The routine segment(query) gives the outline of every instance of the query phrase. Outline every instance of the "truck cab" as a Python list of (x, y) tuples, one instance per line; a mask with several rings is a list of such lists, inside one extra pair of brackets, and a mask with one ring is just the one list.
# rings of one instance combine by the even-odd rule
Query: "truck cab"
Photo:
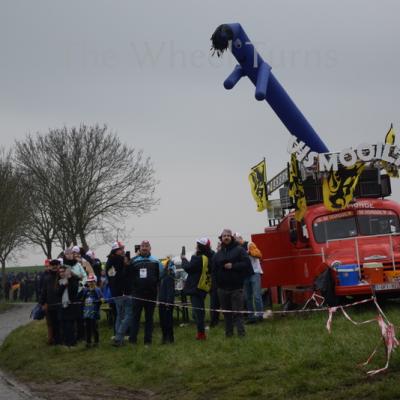
[[(263, 254), (262, 265), (263, 271), (262, 288), (281, 288), (281, 301), (289, 300), (294, 303), (304, 303), (313, 293), (315, 279), (328, 269), (334, 284), (334, 293), (338, 299), (348, 296), (369, 295), (373, 293), (384, 293), (396, 296), (400, 295), (400, 205), (392, 200), (375, 198), (357, 198), (346, 209), (335, 212), (328, 211), (321, 202), (310, 206), (301, 222), (296, 221), (293, 211), (284, 216), (276, 226), (265, 228), (264, 233), (253, 234), (252, 238)], [(353, 266), (356, 276), (350, 283), (342, 278), (339, 266)]]

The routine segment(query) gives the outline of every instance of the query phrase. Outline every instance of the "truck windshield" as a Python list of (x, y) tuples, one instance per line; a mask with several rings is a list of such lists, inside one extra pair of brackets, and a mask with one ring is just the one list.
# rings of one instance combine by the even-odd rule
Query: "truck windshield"
[(389, 234), (400, 232), (400, 227), (398, 215), (390, 210), (377, 210), (367, 210), (349, 211), (323, 216), (315, 219), (313, 225), (313, 231), (316, 242), (322, 243), (331, 240), (356, 236), (358, 235), (363, 236)]
[(361, 235), (376, 235), (396, 233), (400, 231), (399, 220), (398, 216), (393, 212), (389, 210), (359, 210), (357, 213), (357, 217), (359, 229)]
[(357, 228), (355, 214), (351, 211), (339, 213), (320, 217), (314, 220), (313, 227), (314, 236), (316, 241), (320, 243), (328, 240), (344, 238), (355, 236), (357, 235)]

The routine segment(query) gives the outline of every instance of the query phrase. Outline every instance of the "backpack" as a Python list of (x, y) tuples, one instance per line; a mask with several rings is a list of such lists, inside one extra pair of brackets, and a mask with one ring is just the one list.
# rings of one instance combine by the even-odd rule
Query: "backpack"
[(44, 312), (41, 304), (36, 304), (32, 310), (30, 316), (31, 319), (36, 320), (42, 320), (45, 316), (45, 312)]
[(202, 269), (200, 278), (198, 284), (197, 288), (206, 292), (210, 292), (211, 288), (211, 275), (210, 275), (208, 266), (209, 262), (208, 257), (204, 255), (202, 255)]

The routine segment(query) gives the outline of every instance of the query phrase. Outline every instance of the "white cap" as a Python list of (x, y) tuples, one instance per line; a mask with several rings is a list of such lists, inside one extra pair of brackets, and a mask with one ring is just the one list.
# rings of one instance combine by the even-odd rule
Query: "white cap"
[(113, 243), (112, 246), (112, 250), (115, 250), (124, 248), (124, 246), (122, 242), (118, 241), (117, 241)]
[(233, 238), (242, 238), (244, 237), (240, 234), (242, 233), (236, 232), (235, 232), (233, 236), (235, 237)]
[(210, 240), (206, 237), (202, 237), (198, 239), (197, 238), (196, 242), (204, 246), (209, 246), (210, 244)]
[(80, 253), (80, 247), (78, 246), (73, 246), (72, 248), (72, 252), (75, 253)]

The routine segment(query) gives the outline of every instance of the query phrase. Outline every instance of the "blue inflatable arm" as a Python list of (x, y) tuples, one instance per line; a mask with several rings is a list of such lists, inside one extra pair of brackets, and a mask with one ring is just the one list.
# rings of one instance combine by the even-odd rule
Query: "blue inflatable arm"
[(255, 96), (258, 101), (266, 100), (288, 130), (293, 135), (308, 145), (311, 150), (320, 153), (328, 152), (328, 149), (319, 136), (312, 127), (280, 84), (271, 71), (271, 67), (268, 63), (264, 61), (250, 41), (245, 32), (239, 23), (228, 24), (220, 25), (211, 37), (212, 43), (212, 49), (220, 56), (223, 52), (229, 48), (239, 63), (224, 82), (225, 89), (232, 89), (243, 76), (247, 76), (255, 86)]

